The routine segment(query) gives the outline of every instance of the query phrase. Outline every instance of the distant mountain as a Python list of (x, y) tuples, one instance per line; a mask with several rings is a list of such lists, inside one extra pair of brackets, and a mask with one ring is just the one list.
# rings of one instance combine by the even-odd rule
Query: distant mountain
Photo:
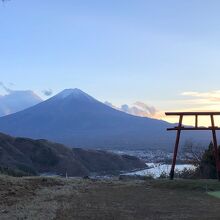
[(10, 91), (10, 93), (6, 95), (2, 96), (0, 96), (0, 117), (3, 116), (7, 115), (23, 110), (39, 103), (42, 102), (42, 99), (33, 92), (28, 90), (29, 91)]
[(82, 91), (78, 89), (67, 89), (55, 96), (30, 108), (20, 112), (0, 118), (0, 131), (9, 134), (16, 136), (20, 136), (34, 138), (43, 138), (65, 144), (69, 146), (74, 146), (88, 148), (104, 148), (145, 149), (169, 149), (173, 148), (174, 137), (174, 133), (167, 133), (166, 128), (171, 126), (170, 124), (164, 121), (148, 118), (133, 116), (114, 109), (98, 101)]
[(91, 175), (92, 173), (103, 174), (108, 174), (121, 171), (130, 171), (139, 168), (144, 168), (146, 167), (145, 163), (138, 158), (126, 155), (118, 155), (104, 151), (92, 150), (86, 150), (78, 148), (71, 149), (60, 144), (54, 143), (44, 140), (35, 140), (24, 138), (16, 138), (0, 133), (0, 169), (6, 168), (27, 174), (50, 173), (58, 174), (64, 176), (66, 173), (70, 176), (80, 176)]

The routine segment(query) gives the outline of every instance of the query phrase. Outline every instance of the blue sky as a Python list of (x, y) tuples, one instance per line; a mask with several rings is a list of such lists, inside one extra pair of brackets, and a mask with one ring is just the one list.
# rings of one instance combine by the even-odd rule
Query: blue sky
[(219, 102), (220, 94), (220, 1), (210, 0), (110, 0), (77, 0), (43, 0), (39, 1), (29, 0), (12, 0), (0, 5), (0, 81), (13, 89), (31, 89), (41, 95), (41, 91), (45, 89), (51, 89), (56, 93), (66, 88), (79, 88), (92, 95), (102, 101), (108, 100), (117, 106), (126, 103), (130, 104), (139, 101), (156, 107), (158, 111), (175, 110), (207, 109), (220, 110)]

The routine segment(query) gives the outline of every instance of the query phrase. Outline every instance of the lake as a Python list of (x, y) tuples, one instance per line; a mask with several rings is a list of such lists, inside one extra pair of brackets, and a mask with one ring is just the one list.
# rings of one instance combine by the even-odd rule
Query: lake
[[(169, 175), (171, 167), (171, 164), (153, 163), (146, 163), (146, 165), (150, 168), (142, 170), (133, 172), (126, 173), (126, 175), (137, 175), (144, 176), (151, 175), (155, 178), (157, 178), (163, 173), (167, 173), (165, 174)], [(175, 167), (175, 171), (181, 171), (185, 169), (185, 168), (190, 169), (195, 169), (195, 166), (194, 166), (190, 164), (177, 164)]]

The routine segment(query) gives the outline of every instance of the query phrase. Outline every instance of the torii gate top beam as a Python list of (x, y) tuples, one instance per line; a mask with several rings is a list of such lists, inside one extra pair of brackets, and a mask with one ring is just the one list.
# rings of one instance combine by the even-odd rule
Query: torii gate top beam
[(176, 116), (174, 115), (178, 116), (183, 115), (188, 116), (203, 115), (203, 116), (206, 115), (208, 116), (213, 115), (220, 115), (220, 112), (166, 112), (165, 114), (168, 116), (173, 116), (171, 115)]
[[(220, 112), (166, 112), (165, 114), (168, 116), (179, 116), (181, 120), (181, 122), (179, 122), (178, 126), (173, 128), (169, 128), (167, 129), (168, 131), (177, 130), (188, 130), (192, 131), (193, 130), (220, 130), (220, 127), (215, 126), (214, 123), (214, 116), (220, 116)], [(211, 118), (211, 126), (207, 127), (201, 126), (203, 127), (198, 126), (198, 116), (210, 116)], [(195, 116), (195, 126), (188, 126), (186, 127), (182, 126), (182, 122), (183, 116)]]

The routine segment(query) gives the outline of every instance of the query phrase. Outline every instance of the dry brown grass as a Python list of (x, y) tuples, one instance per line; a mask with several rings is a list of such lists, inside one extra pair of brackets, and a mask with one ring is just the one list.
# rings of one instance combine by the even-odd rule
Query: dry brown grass
[(211, 181), (204, 182), (204, 181), (159, 181), (137, 181), (123, 182), (115, 180), (113, 181), (96, 181), (77, 179), (41, 178), (40, 177), (30, 178), (15, 178), (4, 176), (0, 176), (0, 195), (1, 199), (0, 206), (0, 220), (26, 219), (35, 220), (39, 219), (43, 220), (52, 219), (60, 220), (73, 219), (86, 219), (103, 220), (124, 219), (128, 220), (133, 219), (191, 219), (207, 219), (214, 220), (220, 219), (220, 200), (212, 197), (206, 194), (204, 189), (207, 188), (207, 184), (214, 189), (220, 187), (218, 183)]

